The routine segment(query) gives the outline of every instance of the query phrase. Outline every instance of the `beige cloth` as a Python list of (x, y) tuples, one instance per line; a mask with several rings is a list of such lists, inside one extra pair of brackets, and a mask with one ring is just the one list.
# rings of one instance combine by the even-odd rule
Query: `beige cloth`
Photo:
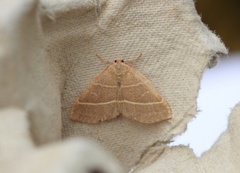
[[(212, 66), (219, 54), (226, 54), (227, 50), (217, 37), (202, 23), (195, 9), (192, 0), (170, 1), (148, 0), (144, 1), (132, 0), (100, 0), (70, 1), (24, 0), (17, 2), (9, 0), (2, 0), (0, 4), (0, 52), (0, 106), (4, 107), (14, 105), (26, 111), (29, 115), (31, 134), (36, 145), (44, 144), (63, 138), (85, 136), (96, 139), (117, 157), (127, 171), (148, 159), (155, 160), (161, 155), (164, 144), (174, 136), (182, 132), (186, 127), (187, 122), (196, 114), (196, 99), (199, 86), (199, 81), (204, 70), (207, 65)], [(145, 125), (122, 118), (118, 118), (111, 121), (93, 125), (82, 124), (68, 119), (69, 112), (76, 98), (93, 77), (106, 66), (96, 58), (94, 54), (98, 53), (110, 60), (114, 60), (117, 56), (130, 60), (141, 52), (144, 53), (142, 57), (134, 66), (149, 79), (163, 95), (170, 105), (173, 113), (173, 119), (164, 122), (150, 125)], [(151, 153), (152, 148), (160, 148), (155, 155)]]
[[(99, 146), (87, 139), (70, 140), (59, 143), (55, 143), (39, 148), (34, 146), (29, 129), (29, 125), (27, 119), (27, 112), (16, 108), (9, 108), (0, 110), (0, 152), (1, 150), (0, 159), (0, 172), (3, 173), (84, 173), (93, 172), (122, 173), (122, 168), (118, 165), (120, 165), (114, 158), (107, 153)], [(15, 123), (17, 120), (18, 124)]]
[(240, 169), (240, 152), (239, 148), (240, 142), (240, 104), (238, 104), (233, 110), (230, 116), (229, 120), (228, 129), (222, 134), (218, 140), (210, 150), (202, 155), (200, 158), (195, 157), (194, 153), (187, 147), (181, 146), (169, 148), (165, 148), (164, 152), (161, 155), (158, 160), (148, 167), (138, 173), (161, 173), (159, 172), (174, 173), (179, 172), (190, 173), (194, 172), (195, 173), (239, 173)]

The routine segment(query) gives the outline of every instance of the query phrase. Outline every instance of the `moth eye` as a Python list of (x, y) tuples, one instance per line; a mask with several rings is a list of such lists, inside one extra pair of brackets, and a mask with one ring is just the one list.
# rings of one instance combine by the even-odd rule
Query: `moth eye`
[(124, 60), (121, 60), (121, 62), (124, 62)]
[(118, 60), (113, 61), (116, 63), (117, 61)]
[(91, 171), (90, 169), (88, 173), (105, 173), (105, 172), (99, 169), (92, 169)]

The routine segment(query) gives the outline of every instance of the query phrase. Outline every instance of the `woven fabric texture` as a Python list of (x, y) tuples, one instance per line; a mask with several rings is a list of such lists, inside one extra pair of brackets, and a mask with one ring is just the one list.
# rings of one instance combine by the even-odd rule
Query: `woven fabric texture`
[(209, 173), (224, 173), (228, 172), (234, 173), (238, 173), (240, 169), (240, 164), (239, 166), (240, 158), (240, 153), (239, 149), (240, 141), (240, 104), (238, 104), (233, 110), (230, 116), (229, 120), (228, 129), (222, 134), (218, 140), (210, 150), (202, 155), (200, 158), (197, 158), (192, 151), (187, 147), (182, 146), (170, 148), (166, 148), (157, 161), (152, 164), (148, 167), (142, 170), (136, 172), (143, 173), (147, 173), (151, 172), (156, 173), (161, 172), (174, 173), (176, 172), (193, 173), (191, 172), (200, 173), (204, 172)]
[[(24, 0), (19, 2), (4, 0), (0, 4), (4, 10), (0, 10), (0, 60), (0, 92), (0, 107), (16, 106), (26, 111), (29, 117), (31, 134), (36, 145), (40, 145), (66, 138), (83, 136), (94, 138), (117, 157), (125, 169), (129, 170), (138, 164), (149, 158), (156, 160), (165, 148), (165, 144), (174, 136), (184, 131), (188, 122), (196, 114), (196, 99), (202, 74), (207, 65), (211, 66), (220, 53), (226, 55), (227, 51), (220, 39), (209, 30), (202, 22), (196, 11), (192, 0), (170, 1), (148, 0), (98, 0), (72, 1)], [(99, 73), (105, 66), (100, 60), (95, 57), (96, 52), (110, 61), (118, 57), (130, 60), (140, 53), (144, 54), (139, 61), (135, 63), (134, 67), (147, 77), (162, 94), (171, 107), (173, 114), (173, 118), (164, 122), (146, 125), (120, 117), (107, 122), (92, 125), (71, 121), (68, 117), (74, 101), (95, 75)], [(152, 148), (159, 148), (153, 159)]]

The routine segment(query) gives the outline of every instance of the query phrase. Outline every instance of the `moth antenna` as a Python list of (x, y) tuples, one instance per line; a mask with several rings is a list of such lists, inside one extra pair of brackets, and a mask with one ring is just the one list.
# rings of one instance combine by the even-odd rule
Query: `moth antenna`
[(142, 55), (142, 54), (141, 52), (138, 56), (133, 59), (129, 61), (127, 61), (125, 62), (131, 65), (135, 63), (135, 62), (139, 60)]
[(96, 55), (102, 62), (107, 64), (111, 64), (111, 62), (102, 57), (97, 54)]
[(142, 55), (142, 53), (141, 53), (136, 57), (131, 61), (138, 61)]

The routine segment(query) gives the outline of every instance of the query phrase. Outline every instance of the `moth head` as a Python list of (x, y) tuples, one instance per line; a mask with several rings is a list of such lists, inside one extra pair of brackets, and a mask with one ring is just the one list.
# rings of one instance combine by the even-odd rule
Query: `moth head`
[(117, 64), (124, 63), (124, 60), (122, 59), (117, 59), (113, 61), (115, 62), (113, 63)]

